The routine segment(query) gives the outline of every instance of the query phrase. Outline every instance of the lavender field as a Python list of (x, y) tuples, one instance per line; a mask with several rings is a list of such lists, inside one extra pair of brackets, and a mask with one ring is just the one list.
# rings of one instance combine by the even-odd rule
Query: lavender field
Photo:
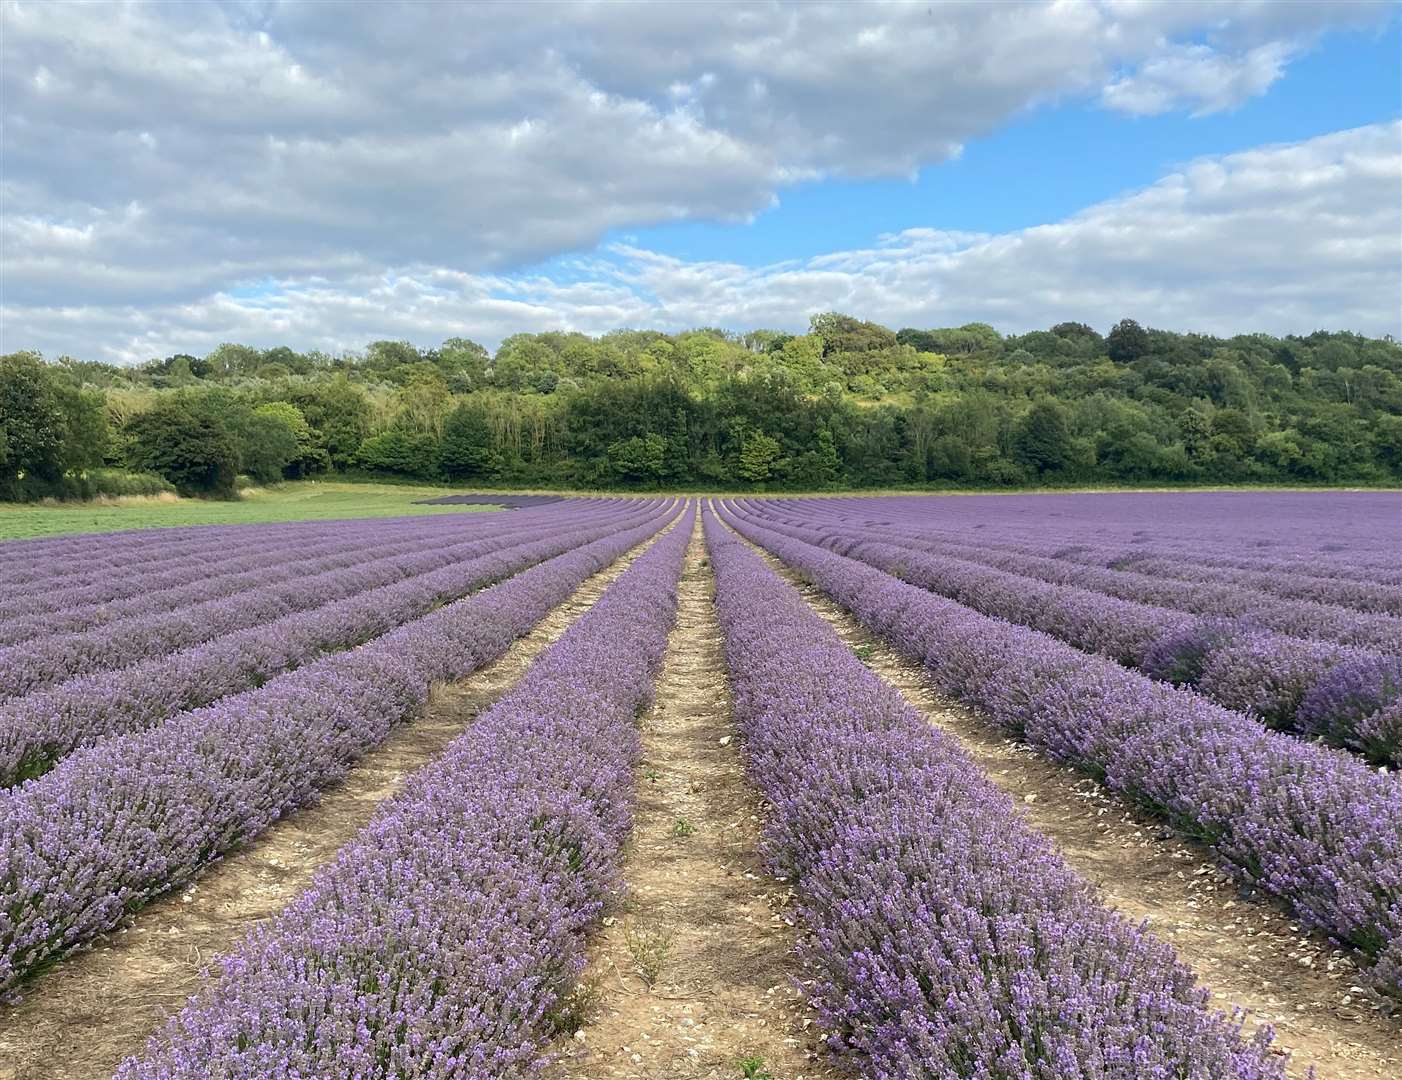
[(804, 1078), (1374, 1077), (1402, 1074), (1402, 495), (1343, 491), (778, 498), (561, 498), (466, 515), (139, 530), (0, 543), (0, 1080), (68, 1078)]

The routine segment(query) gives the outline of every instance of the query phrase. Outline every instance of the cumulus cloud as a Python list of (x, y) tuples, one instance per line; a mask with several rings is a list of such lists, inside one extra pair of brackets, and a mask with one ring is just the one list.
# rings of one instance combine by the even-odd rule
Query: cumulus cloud
[(1063, 221), (996, 235), (916, 228), (881, 238), (870, 247), (758, 268), (723, 262), (689, 261), (623, 244), (563, 262), (553, 274), (484, 274), (411, 263), (388, 272), (288, 278), (251, 296), (221, 291), (192, 301), (160, 306), (36, 306), (2, 311), (7, 348), (35, 344), (49, 351), (131, 362), (181, 351), (204, 353), (223, 340), (346, 350), (378, 338), (405, 338), (427, 346), (460, 334), (492, 345), (520, 330), (575, 329), (595, 334), (625, 326), (677, 330), (702, 325), (802, 329), (815, 311), (844, 310), (894, 326), (940, 326), (983, 320), (1011, 333), (1074, 318), (1104, 328), (1125, 315), (1160, 327), (1228, 334), (1246, 331), (1306, 333), (1321, 327), (1402, 336), (1402, 123), (1388, 123), (1189, 163), (1145, 189), (1092, 206)]
[(75, 3), (10, 0), (0, 6), (3, 291), (11, 307), (111, 311), (196, 304), (254, 279), (376, 281), (387, 267), (422, 266), (469, 273), (506, 272), (567, 252), (587, 250), (612, 230), (683, 220), (743, 221), (767, 209), (787, 184), (830, 176), (902, 176), (957, 155), (962, 145), (1041, 103), (1073, 96), (1134, 112), (1226, 109), (1267, 88), (1293, 54), (1326, 29), (1389, 18), (1386, 3), (1135, 0), (1036, 3), (562, 4)]
[(1155, 115), (1186, 107), (1199, 116), (1236, 107), (1263, 93), (1282, 76), (1296, 46), (1285, 42), (1270, 42), (1235, 56), (1222, 54), (1204, 45), (1184, 45), (1145, 62), (1134, 73), (1118, 78), (1103, 89), (1102, 101), (1111, 108), (1137, 115)]

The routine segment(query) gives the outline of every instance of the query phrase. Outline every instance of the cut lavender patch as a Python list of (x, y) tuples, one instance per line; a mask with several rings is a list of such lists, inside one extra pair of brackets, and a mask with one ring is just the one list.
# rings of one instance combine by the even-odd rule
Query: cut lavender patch
[(631, 828), (639, 739), (635, 717), (649, 700), (676, 611), (676, 586), (694, 518), (690, 515), (636, 560), (591, 609), (538, 659), (518, 685), (418, 774), (277, 919), (254, 930), (218, 967), (184, 1011), (118, 1070), (118, 1080), (349, 1078), (403, 1076), (481, 1079), (528, 1076), (552, 1030), (548, 1017), (583, 969), (583, 934), (620, 890), (620, 850)]
[(794, 880), (805, 937), (801, 949), (831, 1046), (857, 1075), (897, 1077), (1283, 1077), (1283, 1067), (1269, 1051), (1269, 1033), (1245, 1041), (1238, 1023), (1208, 1009), (1207, 994), (1162, 942), (1105, 908), (953, 741), (938, 733), (888, 685), (871, 673), (797, 594), (707, 515), (706, 525), (727, 659), (749, 772), (773, 807), (764, 838), (770, 867)]

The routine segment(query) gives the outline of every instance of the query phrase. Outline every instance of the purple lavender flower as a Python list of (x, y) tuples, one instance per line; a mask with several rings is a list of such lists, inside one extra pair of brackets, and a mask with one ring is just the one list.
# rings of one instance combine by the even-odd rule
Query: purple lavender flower
[(1332, 667), (1305, 692), (1297, 714), (1303, 727), (1352, 746), (1377, 761), (1397, 765), (1402, 764), (1402, 726), (1386, 714), (1397, 714), (1402, 693), (1402, 657), (1364, 657), (1343, 662)]
[(677, 511), (657, 501), (633, 504), (633, 513), (598, 532), (568, 532), (540, 541), (539, 555), (564, 552), (479, 593), (404, 624), (372, 642), (322, 659), (204, 709), (182, 714), (149, 731), (112, 738), (71, 755), (45, 776), (0, 794), (0, 994), (14, 987), (36, 966), (117, 925), (143, 902), (193, 875), (207, 863), (311, 799), (400, 723), (418, 713), (434, 681), (460, 678), (495, 657), (590, 575), (659, 529)]
[[(1207, 1008), (1207, 995), (1163, 943), (1105, 908), (952, 740), (937, 732), (889, 686), (873, 675), (803, 601), (708, 515), (705, 528), (717, 580), (717, 601), (748, 770), (773, 808), (763, 839), (770, 869), (794, 880), (804, 934), (801, 950), (830, 1045), (856, 1074), (867, 1076), (1282, 1077), (1283, 1067), (1269, 1051), (1269, 1034), (1245, 1041), (1238, 1023)], [(881, 575), (867, 568), (834, 586), (893, 632), (919, 618), (915, 608), (939, 601), (906, 585), (876, 589)], [(860, 566), (827, 554), (802, 565), (826, 588), (825, 560)]]
[(796, 568), (867, 625), (925, 664), (935, 685), (989, 711), (993, 719), (1049, 755), (1078, 765), (1214, 846), (1221, 859), (1245, 878), (1284, 899), (1303, 922), (1355, 947), (1363, 961), (1387, 960), (1378, 977), (1383, 990), (1396, 993), (1397, 941), (1402, 938), (1402, 787), (1351, 755), (1270, 731), (1250, 717), (1226, 709), (1192, 691), (1171, 687), (1031, 629), (991, 617), (896, 579), (878, 569), (769, 528), (755, 515), (724, 511), (734, 528)]
[(516, 687), (417, 774), (276, 919), (255, 929), (219, 966), (187, 1007), (117, 1072), (118, 1080), (149, 1080), (391, 1076), (491, 1078), (528, 1076), (550, 1031), (549, 1014), (583, 968), (584, 933), (621, 889), (619, 855), (630, 829), (639, 738), (635, 718), (648, 701), (675, 613), (677, 583), (694, 516), (685, 521), (635, 561), (590, 610), (540, 657)]

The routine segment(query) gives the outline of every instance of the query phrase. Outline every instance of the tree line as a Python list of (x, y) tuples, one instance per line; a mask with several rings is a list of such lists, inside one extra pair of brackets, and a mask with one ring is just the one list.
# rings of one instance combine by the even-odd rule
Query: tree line
[(815, 315), (806, 334), (696, 330), (678, 334), (623, 330), (597, 337), (559, 332), (514, 335), (492, 353), (461, 337), (429, 350), (388, 340), (342, 355), (226, 344), (201, 357), (181, 353), (132, 367), (22, 352), (0, 357), (0, 498), (14, 500), (173, 488), (187, 494), (230, 496), (242, 475), (258, 483), (322, 475), (369, 475), (487, 486), (779, 489), (1225, 482), (1389, 483), (1402, 479), (1402, 350), (1394, 341), (1344, 333), (1218, 337), (1148, 329), (1127, 318), (1104, 334), (1074, 321), (1009, 337), (984, 324), (896, 331), (849, 315)]

